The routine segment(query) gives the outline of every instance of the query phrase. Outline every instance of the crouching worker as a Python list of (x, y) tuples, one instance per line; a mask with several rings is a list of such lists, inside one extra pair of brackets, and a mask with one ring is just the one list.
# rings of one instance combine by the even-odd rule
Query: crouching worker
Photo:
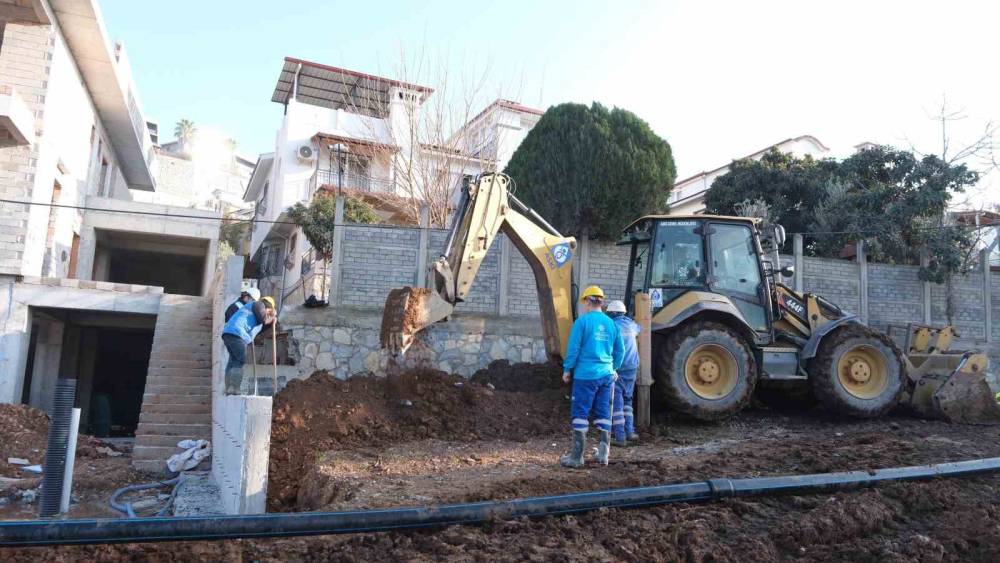
[(225, 391), (227, 395), (240, 395), (243, 376), (243, 366), (246, 361), (247, 346), (251, 344), (258, 330), (262, 327), (267, 327), (269, 334), (276, 320), (275, 301), (269, 296), (265, 296), (260, 300), (247, 303), (232, 315), (223, 330), (222, 339), (229, 353), (229, 360), (226, 367), (225, 376)]
[(637, 346), (637, 337), (641, 329), (637, 323), (626, 315), (626, 306), (621, 300), (610, 301), (607, 307), (607, 313), (613, 320), (619, 330), (624, 345), (624, 357), (620, 367), (617, 371), (619, 377), (615, 380), (615, 390), (613, 396), (612, 419), (613, 436), (612, 445), (617, 446), (626, 446), (629, 441), (638, 441), (638, 435), (635, 431), (634, 425), (633, 400), (634, 389), (639, 362)]
[(563, 381), (569, 383), (572, 371), (572, 439), (569, 453), (561, 457), (560, 461), (563, 466), (578, 468), (584, 465), (583, 453), (591, 414), (600, 434), (596, 458), (597, 463), (607, 466), (609, 458), (611, 421), (611, 396), (615, 372), (622, 362), (624, 351), (622, 340), (616, 325), (602, 310), (604, 292), (598, 286), (589, 286), (581, 296), (584, 312), (574, 323), (570, 334), (564, 366)]

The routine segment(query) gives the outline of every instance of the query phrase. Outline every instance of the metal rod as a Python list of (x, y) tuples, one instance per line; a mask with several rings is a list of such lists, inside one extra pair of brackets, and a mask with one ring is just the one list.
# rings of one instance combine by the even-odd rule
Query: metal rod
[(556, 229), (537, 213), (532, 209), (519, 200), (514, 194), (508, 194), (509, 200), (518, 207), (520, 211), (526, 214), (534, 220), (541, 226), (555, 236), (562, 237), (558, 230)]
[(822, 493), (874, 485), (886, 481), (901, 481), (974, 475), (1000, 470), (1000, 457), (939, 464), (877, 470), (743, 479), (722, 478), (689, 483), (620, 489), (550, 496), (436, 506), (319, 513), (303, 513), (175, 518), (160, 518), (0, 522), (0, 547), (138, 542), (206, 540), (356, 533), (480, 523), (495, 520), (577, 513), (606, 508), (636, 508), (680, 502), (702, 502), (736, 496)]

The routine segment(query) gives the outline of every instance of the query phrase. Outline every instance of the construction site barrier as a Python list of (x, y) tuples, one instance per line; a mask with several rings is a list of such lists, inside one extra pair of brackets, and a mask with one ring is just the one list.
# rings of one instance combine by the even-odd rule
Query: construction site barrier
[(604, 508), (634, 508), (680, 502), (703, 502), (730, 497), (823, 493), (869, 486), (888, 481), (904, 481), (976, 475), (1000, 470), (1000, 457), (965, 461), (878, 470), (739, 479), (721, 478), (689, 483), (599, 491), (561, 495), (436, 506), (336, 512), (292, 513), (241, 516), (40, 521), (0, 522), (0, 547), (169, 541), (214, 540), (356, 533), (435, 527), (458, 524), (472, 524), (498, 520), (577, 513)]

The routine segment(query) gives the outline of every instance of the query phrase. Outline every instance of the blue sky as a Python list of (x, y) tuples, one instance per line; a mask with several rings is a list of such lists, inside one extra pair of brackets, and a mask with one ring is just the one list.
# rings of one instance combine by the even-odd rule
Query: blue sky
[[(111, 38), (125, 41), (146, 115), (160, 121), (163, 138), (170, 138), (175, 121), (183, 117), (236, 138), (241, 151), (251, 154), (270, 151), (282, 107), (269, 101), (284, 55), (393, 77), (401, 53), (424, 53), (437, 65), (454, 69), (449, 81), (460, 82), (463, 69), (488, 70), (489, 90), (540, 108), (566, 101), (599, 101), (634, 111), (672, 144), (681, 176), (714, 167), (788, 137), (810, 133), (841, 154), (863, 140), (906, 146), (909, 139), (926, 152), (940, 152), (940, 132), (927, 117), (943, 94), (969, 117), (951, 128), (956, 143), (972, 136), (988, 118), (1000, 119), (1000, 52), (995, 39), (1000, 3), (956, 0), (948, 2), (845, 1), (834, 4), (792, 1), (753, 2), (529, 1), (429, 2), (315, 2), (211, 1), (137, 2), (133, 0), (100, 0)], [(1000, 184), (988, 181), (989, 197), (1000, 201)]]

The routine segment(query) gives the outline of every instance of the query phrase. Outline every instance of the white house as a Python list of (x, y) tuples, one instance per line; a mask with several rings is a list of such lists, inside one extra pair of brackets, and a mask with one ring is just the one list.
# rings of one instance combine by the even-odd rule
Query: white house
[[(246, 188), (245, 201), (254, 203), (255, 211), (249, 250), (262, 291), (283, 297), (297, 292), (301, 276), (312, 271), (313, 258), (308, 243), (294, 225), (287, 224), (287, 210), (296, 203), (310, 201), (318, 191), (346, 192), (374, 203), (382, 218), (415, 222), (419, 203), (427, 203), (441, 214), (455, 200), (465, 177), (503, 168), (543, 112), (505, 99), (495, 100), (450, 135), (433, 129), (440, 126), (425, 114), (425, 101), (434, 94), (432, 88), (286, 56), (271, 100), (284, 105), (284, 115), (276, 135), (274, 152), (261, 155)], [(431, 218), (432, 222), (443, 224), (445, 217)]]
[[(675, 187), (668, 198), (669, 214), (674, 215), (700, 214), (705, 212), (705, 195), (715, 179), (729, 171), (730, 162), (709, 171), (704, 171), (679, 181), (675, 183)], [(775, 143), (741, 158), (758, 160), (770, 150), (776, 149), (784, 153), (789, 153), (800, 158), (807, 155), (817, 158), (822, 158), (830, 155), (830, 149), (816, 138), (810, 135), (802, 135)]]

